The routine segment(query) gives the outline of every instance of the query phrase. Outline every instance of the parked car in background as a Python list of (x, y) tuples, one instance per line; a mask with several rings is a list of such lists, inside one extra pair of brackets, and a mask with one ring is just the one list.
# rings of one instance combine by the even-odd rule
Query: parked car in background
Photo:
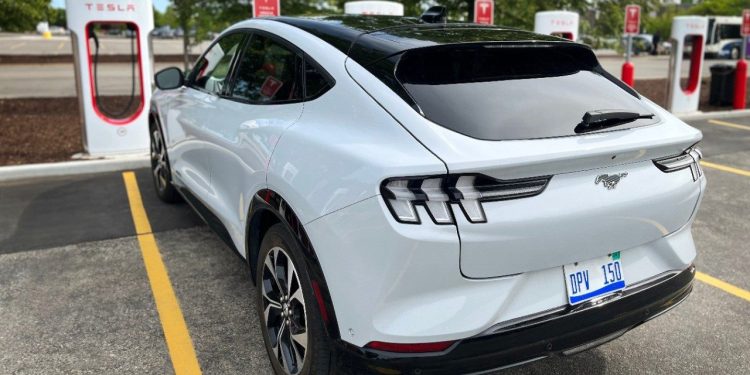
[(160, 38), (166, 38), (168, 39), (177, 37), (176, 36), (176, 31), (169, 26), (162, 26), (153, 30), (151, 34), (153, 37)]
[(705, 51), (705, 55), (709, 57), (716, 57), (721, 54), (725, 47), (729, 44), (737, 42), (741, 42), (741, 36), (740, 32), (742, 21), (742, 17), (736, 16), (709, 16), (708, 21)]
[(737, 60), (741, 57), (742, 40), (734, 40), (725, 44), (718, 53), (718, 57), (721, 58)]
[(557, 355), (571, 355), (603, 344), (679, 305), (692, 291), (696, 252), (691, 229), (706, 183), (697, 146), (703, 135), (605, 71), (589, 46), (549, 36), (494, 26), (436, 23), (401, 17), (341, 16), (311, 19), (280, 17), (245, 20), (224, 31), (197, 61), (187, 78), (178, 67), (158, 71), (150, 109), (151, 168), (156, 194), (167, 203), (183, 198), (248, 265), (255, 285), (256, 316), (273, 370), (278, 374), (448, 374), (479, 373)]
[(69, 35), (69, 31), (64, 27), (60, 26), (56, 26), (54, 25), (49, 27), (49, 30), (52, 35)]
[[(649, 34), (640, 34), (633, 36), (631, 53), (634, 55), (639, 55), (644, 53), (648, 54), (651, 53), (654, 47), (652, 41), (652, 36)], [(622, 40), (623, 50), (627, 50), (627, 37), (623, 37)]]

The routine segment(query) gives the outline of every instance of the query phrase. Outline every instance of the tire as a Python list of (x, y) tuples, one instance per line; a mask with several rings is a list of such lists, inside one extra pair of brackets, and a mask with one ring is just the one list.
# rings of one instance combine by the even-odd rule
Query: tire
[[(330, 354), (328, 340), (323, 323), (312, 289), (308, 271), (299, 245), (296, 239), (284, 225), (279, 223), (272, 226), (266, 233), (261, 244), (256, 271), (256, 290), (257, 310), (266, 349), (275, 374), (328, 374), (330, 370)], [(289, 264), (293, 267), (290, 273)]]
[(740, 50), (737, 48), (733, 48), (730, 53), (730, 58), (735, 60), (739, 59), (740, 55)]
[(163, 137), (160, 128), (156, 125), (150, 125), (150, 145), (151, 173), (154, 187), (158, 197), (163, 201), (167, 203), (175, 203), (180, 201), (181, 199), (176, 189), (172, 184), (171, 171), (166, 149), (163, 141)]

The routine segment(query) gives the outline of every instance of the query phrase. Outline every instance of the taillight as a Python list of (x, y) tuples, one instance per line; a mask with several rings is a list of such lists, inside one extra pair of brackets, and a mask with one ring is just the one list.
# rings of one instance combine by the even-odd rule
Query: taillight
[(390, 211), (396, 220), (402, 223), (418, 224), (422, 222), (415, 206), (424, 206), (427, 212), (435, 224), (455, 224), (452, 204), (457, 204), (468, 221), (472, 223), (483, 223), (487, 221), (481, 202), (524, 198), (540, 194), (546, 188), (551, 176), (511, 180), (500, 180), (478, 174), (468, 174), (466, 175), (450, 175), (402, 178), (393, 178), (385, 180), (381, 186), (381, 192)]
[(690, 168), (694, 182), (696, 181), (702, 176), (703, 172), (699, 162), (702, 158), (702, 153), (699, 148), (693, 147), (689, 148), (679, 155), (661, 159), (654, 160), (654, 164), (663, 172), (668, 173), (688, 168)]

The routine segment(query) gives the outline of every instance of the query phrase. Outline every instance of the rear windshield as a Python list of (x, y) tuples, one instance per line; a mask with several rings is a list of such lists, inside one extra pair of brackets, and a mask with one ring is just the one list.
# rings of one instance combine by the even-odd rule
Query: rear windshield
[[(612, 110), (645, 114), (652, 113), (634, 92), (602, 70), (590, 49), (573, 44), (505, 44), (474, 44), (452, 45), (414, 49), (405, 52), (397, 63), (396, 76), (417, 109), (428, 119), (444, 127), (474, 138), (489, 140), (531, 139), (575, 135), (575, 129), (588, 111)], [(623, 129), (655, 123), (658, 118), (642, 119), (601, 131)]]

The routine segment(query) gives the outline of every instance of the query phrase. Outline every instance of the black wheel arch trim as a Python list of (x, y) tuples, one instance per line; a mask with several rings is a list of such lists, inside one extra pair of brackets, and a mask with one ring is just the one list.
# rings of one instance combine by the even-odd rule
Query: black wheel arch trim
[(288, 230), (293, 233), (299, 245), (302, 250), (315, 297), (329, 338), (334, 339), (340, 338), (340, 333), (331, 296), (318, 257), (306, 232), (301, 221), (285, 199), (278, 193), (270, 189), (264, 189), (259, 191), (253, 196), (248, 213), (246, 223), (246, 240), (247, 260), (250, 266), (253, 282), (255, 283), (259, 250), (264, 226), (270, 226), (267, 221), (264, 225), (264, 220), (268, 220), (269, 214), (277, 222), (284, 223)]

